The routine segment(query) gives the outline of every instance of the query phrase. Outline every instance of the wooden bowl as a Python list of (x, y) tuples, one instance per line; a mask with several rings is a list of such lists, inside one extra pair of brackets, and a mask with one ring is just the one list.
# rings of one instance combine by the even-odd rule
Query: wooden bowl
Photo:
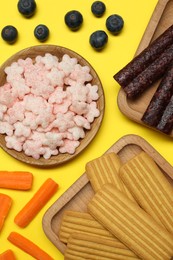
[(100, 112), (100, 116), (96, 118), (91, 125), (91, 129), (86, 131), (85, 138), (81, 139), (80, 144), (77, 148), (74, 154), (70, 154), (66, 153), (64, 154), (60, 154), (53, 156), (49, 159), (45, 159), (42, 157), (38, 160), (28, 156), (23, 152), (18, 152), (12, 149), (9, 149), (6, 147), (5, 136), (6, 135), (0, 134), (0, 146), (9, 154), (18, 160), (28, 164), (40, 167), (47, 167), (56, 166), (60, 164), (64, 163), (70, 160), (75, 157), (87, 147), (97, 133), (101, 125), (104, 113), (104, 108), (105, 104), (104, 93), (103, 89), (102, 84), (96, 72), (92, 66), (80, 55), (73, 51), (64, 47), (53, 45), (40, 45), (27, 48), (18, 52), (12, 56), (6, 61), (5, 61), (0, 68), (0, 87), (6, 82), (6, 75), (4, 72), (4, 68), (8, 66), (13, 62), (18, 60), (19, 58), (24, 59), (28, 57), (34, 59), (38, 55), (44, 55), (45, 53), (49, 53), (57, 56), (60, 60), (64, 54), (68, 54), (71, 57), (75, 57), (82, 66), (86, 65), (90, 67), (90, 72), (93, 77), (91, 84), (94, 85), (94, 84), (98, 85), (98, 90), (99, 98), (97, 101), (97, 106)]

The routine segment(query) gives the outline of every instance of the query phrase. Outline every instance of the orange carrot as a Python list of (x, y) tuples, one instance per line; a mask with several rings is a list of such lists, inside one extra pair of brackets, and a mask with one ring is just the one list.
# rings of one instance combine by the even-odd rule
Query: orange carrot
[(14, 189), (17, 190), (27, 190), (31, 189), (33, 180), (33, 176), (32, 173), (28, 172), (16, 171), (0, 171), (0, 188)]
[(16, 259), (14, 254), (12, 250), (10, 249), (7, 250), (0, 254), (0, 260), (15, 260)]
[(16, 246), (28, 254), (34, 257), (35, 259), (40, 260), (52, 260), (54, 259), (50, 256), (44, 251), (34, 243), (30, 240), (16, 232), (11, 232), (8, 237), (7, 239), (14, 245)]
[(23, 228), (27, 226), (39, 212), (58, 189), (58, 185), (55, 181), (50, 178), (48, 178), (42, 185), (35, 194), (23, 208), (19, 212), (16, 216), (14, 220), (15, 223), (19, 226)]
[(8, 196), (8, 195), (0, 193), (0, 231), (1, 231), (4, 224), (6, 218), (8, 214), (11, 207), (12, 201), (11, 197)]

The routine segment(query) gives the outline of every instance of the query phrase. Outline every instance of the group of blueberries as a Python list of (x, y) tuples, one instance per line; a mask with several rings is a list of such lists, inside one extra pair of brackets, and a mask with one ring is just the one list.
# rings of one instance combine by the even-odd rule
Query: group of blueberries
[[(29, 18), (34, 15), (37, 6), (35, 0), (19, 0), (17, 4), (17, 6), (19, 13), (21, 13), (24, 17)], [(18, 36), (18, 32), (16, 28), (15, 27), (11, 25), (8, 25), (4, 27), (1, 32), (1, 37), (7, 42), (11, 44), (15, 42), (16, 41)], [(34, 36), (40, 41), (46, 41), (49, 35), (49, 29), (46, 25), (40, 24), (36, 26), (34, 30)]]
[[(83, 16), (79, 11), (75, 10), (71, 10), (65, 14), (64, 19), (66, 25), (73, 31), (77, 31), (81, 26), (83, 22)], [(91, 46), (96, 50), (102, 50), (108, 42), (108, 37), (107, 33), (103, 30), (97, 30), (90, 35), (89, 41)], [(121, 31), (124, 25), (124, 20), (119, 14), (113, 14), (106, 18), (106, 27), (109, 32), (116, 35)], [(28, 18), (34, 15), (37, 6), (35, 0), (19, 0), (17, 6), (19, 12), (24, 16)], [(11, 25), (7, 25), (1, 30), (1, 35), (4, 40), (9, 43), (13, 43), (17, 40), (18, 33), (17, 29)], [(34, 31), (34, 35), (38, 40), (42, 42), (46, 41), (49, 35), (49, 29), (45, 24), (40, 24), (35, 27)], [(94, 1), (91, 6), (91, 12), (97, 17), (102, 17), (106, 10), (106, 5), (101, 1)]]
[[(104, 48), (108, 41), (108, 37), (107, 33), (103, 30), (97, 30), (90, 35), (89, 41), (92, 47), (97, 50), (101, 50)], [(124, 25), (124, 21), (122, 17), (117, 14), (113, 14), (106, 18), (106, 27), (108, 31), (115, 35), (116, 34), (120, 33)], [(73, 10), (66, 13), (65, 18), (65, 22), (68, 27), (72, 30), (76, 31), (80, 28), (83, 22), (83, 17), (82, 15), (79, 11)], [(106, 5), (101, 1), (96, 1), (92, 3), (91, 8), (91, 12), (97, 17), (102, 17), (106, 10)]]

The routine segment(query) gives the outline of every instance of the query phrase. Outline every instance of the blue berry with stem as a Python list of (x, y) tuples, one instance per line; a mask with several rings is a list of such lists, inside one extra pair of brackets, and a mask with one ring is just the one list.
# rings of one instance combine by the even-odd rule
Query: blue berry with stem
[(36, 26), (34, 30), (34, 35), (39, 41), (43, 42), (47, 40), (49, 36), (49, 29), (46, 25), (42, 24), (40, 24)]
[(18, 9), (19, 12), (24, 16), (28, 18), (34, 15), (37, 6), (35, 0), (19, 0), (17, 5)]
[(106, 5), (101, 1), (96, 1), (92, 3), (91, 8), (92, 13), (97, 17), (99, 17), (103, 16), (103, 13), (104, 15), (106, 9)]
[(120, 33), (124, 26), (124, 21), (122, 17), (120, 15), (116, 14), (113, 14), (109, 16), (106, 20), (106, 26), (107, 30), (113, 34), (117, 34)]
[(65, 15), (64, 19), (65, 23), (68, 27), (69, 28), (73, 31), (74, 31), (78, 30), (81, 26), (83, 22), (83, 17), (81, 13), (79, 11), (75, 10), (70, 10), (72, 11), (67, 12)]
[(108, 41), (108, 36), (105, 31), (101, 30), (98, 30), (94, 32), (90, 35), (89, 43), (90, 41), (90, 44), (94, 49), (99, 51), (103, 49), (106, 45)]
[(4, 27), (1, 32), (1, 36), (3, 40), (11, 44), (15, 42), (17, 39), (18, 35), (18, 31), (17, 31), (16, 27), (15, 27), (11, 25), (8, 25)]

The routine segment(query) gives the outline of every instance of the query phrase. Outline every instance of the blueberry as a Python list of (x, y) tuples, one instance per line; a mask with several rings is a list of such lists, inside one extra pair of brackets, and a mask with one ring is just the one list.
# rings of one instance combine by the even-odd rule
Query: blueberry
[(97, 17), (101, 17), (105, 12), (106, 8), (105, 4), (101, 1), (95, 1), (91, 6), (91, 10), (93, 14)]
[(47, 40), (47, 39), (49, 35), (49, 29), (46, 25), (42, 24), (40, 24), (36, 26), (34, 30), (34, 35), (38, 40), (42, 42)]
[(90, 35), (90, 37), (89, 41), (92, 47), (97, 50), (102, 50), (104, 48), (108, 41), (108, 36), (105, 31), (101, 30), (98, 30), (94, 32)]
[(35, 0), (19, 0), (18, 3), (17, 8), (18, 6), (18, 11), (23, 15), (26, 17), (28, 17), (28, 18), (32, 16), (35, 12), (36, 8), (36, 4)]
[(118, 34), (122, 29), (124, 25), (124, 21), (122, 17), (120, 15), (114, 14), (112, 15), (110, 15), (106, 20), (106, 26), (108, 30), (109, 31), (113, 34)]
[(78, 30), (81, 26), (83, 22), (83, 18), (82, 14), (78, 11), (74, 10), (67, 12), (64, 18), (65, 22), (65, 23), (70, 29), (74, 31)]
[(2, 39), (11, 44), (15, 42), (17, 38), (18, 34), (18, 33), (17, 29), (13, 26), (12, 25), (8, 25), (6, 26), (2, 29), (1, 34)]

